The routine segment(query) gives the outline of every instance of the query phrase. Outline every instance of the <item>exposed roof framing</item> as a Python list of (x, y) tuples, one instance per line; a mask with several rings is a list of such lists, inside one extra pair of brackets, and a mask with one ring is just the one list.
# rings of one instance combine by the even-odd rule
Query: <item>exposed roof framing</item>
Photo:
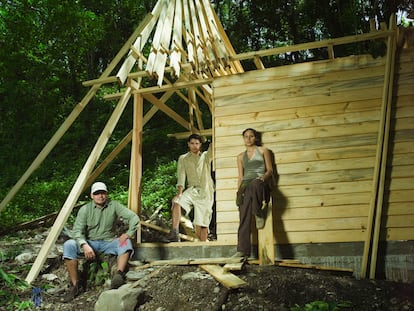
[[(152, 11), (141, 24), (138, 31), (123, 60), (118, 63), (119, 69), (116, 75), (84, 82), (84, 86), (91, 86), (99, 84), (114, 83), (130, 87), (133, 93), (142, 93), (145, 99), (192, 132), (204, 132), (198, 101), (205, 102), (211, 111), (212, 105), (212, 91), (210, 85), (215, 77), (244, 72), (239, 60), (233, 58), (236, 54), (209, 0), (159, 0)], [(189, 106), (189, 120), (184, 120), (165, 105), (166, 101), (172, 96), (171, 91), (181, 97)], [(112, 100), (118, 100), (124, 93), (105, 94), (105, 99)], [(169, 96), (163, 100), (157, 98), (152, 94), (169, 92)], [(197, 122), (197, 128), (194, 124), (193, 117)]]
[[(169, 72), (172, 78), (179, 78), (182, 72), (186, 73), (186, 81), (210, 78), (244, 71), (238, 62), (229, 60), (235, 53), (209, 1), (205, 0), (159, 0), (151, 13), (151, 18), (145, 23), (141, 32), (131, 47), (127, 56), (116, 75), (117, 80), (123, 85), (133, 70), (135, 65), (140, 58), (144, 62), (143, 66), (148, 78), (155, 78), (158, 86), (163, 86), (165, 73)], [(145, 51), (149, 51), (149, 55), (145, 56)], [(152, 41), (149, 37), (153, 33)]]

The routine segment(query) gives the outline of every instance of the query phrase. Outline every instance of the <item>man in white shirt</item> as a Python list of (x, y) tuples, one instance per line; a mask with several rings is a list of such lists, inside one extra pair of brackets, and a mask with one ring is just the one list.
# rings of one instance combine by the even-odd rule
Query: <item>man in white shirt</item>
[(177, 186), (178, 194), (173, 198), (172, 213), (172, 229), (167, 238), (167, 242), (179, 242), (179, 226), (182, 210), (183, 210), (187, 216), (194, 207), (194, 222), (196, 233), (200, 241), (207, 241), (208, 235), (208, 230), (212, 215), (212, 209), (214, 201), (214, 184), (211, 175), (212, 149), (212, 144), (210, 144), (208, 151), (201, 152), (202, 142), (202, 137), (196, 134), (191, 134), (188, 139), (189, 152), (180, 156), (177, 165)]

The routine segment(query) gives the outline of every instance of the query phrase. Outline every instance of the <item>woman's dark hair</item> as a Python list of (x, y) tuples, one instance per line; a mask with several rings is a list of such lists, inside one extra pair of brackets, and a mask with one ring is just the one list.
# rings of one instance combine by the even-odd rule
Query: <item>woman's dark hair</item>
[(196, 134), (192, 134), (189, 136), (187, 141), (190, 142), (192, 138), (193, 139), (197, 139), (200, 143), (202, 143), (202, 139), (200, 135)]
[(244, 136), (244, 134), (248, 131), (252, 131), (256, 139), (255, 138), (255, 142), (256, 146), (262, 146), (262, 133), (252, 128), (248, 128), (246, 129), (242, 132), (242, 136)]

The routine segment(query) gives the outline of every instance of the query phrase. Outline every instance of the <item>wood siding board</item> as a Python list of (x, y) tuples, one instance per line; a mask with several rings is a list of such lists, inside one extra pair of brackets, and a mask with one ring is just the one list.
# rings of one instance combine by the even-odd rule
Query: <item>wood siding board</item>
[(345, 115), (348, 113), (354, 113), (356, 117), (358, 113), (366, 112), (370, 114), (374, 114), (373, 110), (380, 107), (380, 99), (373, 99), (371, 100), (348, 102), (349, 101), (323, 105), (301, 106), (293, 108), (278, 109), (276, 103), (273, 111), (266, 111), (243, 113), (236, 115), (230, 115), (221, 117), (217, 116), (215, 120), (217, 128), (226, 127), (237, 125), (240, 125), (240, 119), (250, 120), (251, 124), (255, 124), (257, 122), (268, 122), (293, 121), (300, 118), (323, 117), (341, 114)]
[[(224, 98), (218, 102), (215, 102), (216, 108), (216, 117), (236, 115), (247, 113), (253, 113), (257, 112), (257, 104), (261, 107), (260, 111), (272, 111), (276, 109), (292, 108), (297, 107), (334, 104), (336, 103), (371, 100), (381, 98), (382, 87), (374, 87), (366, 89), (362, 89), (350, 92), (348, 91), (323, 94), (317, 94), (309, 96), (297, 96), (289, 93), (287, 97), (277, 92), (265, 92), (250, 94), (235, 94), (232, 96)], [(234, 102), (237, 102), (237, 108), (234, 107)]]
[(264, 71), (263, 75), (259, 76), (255, 75), (253, 79), (246, 79), (246, 75), (234, 76), (243, 79), (231, 85), (219, 88), (216, 93), (217, 98), (243, 93), (242, 94), (261, 91), (260, 92), (272, 90), (287, 90), (287, 92), (298, 92), (303, 90), (304, 94), (313, 94), (324, 93), (336, 90), (357, 89), (371, 87), (383, 84), (384, 74), (384, 67), (369, 68), (364, 70), (357, 70), (332, 74), (318, 75), (306, 75), (291, 79), (288, 79), (284, 76), (276, 79), (272, 76), (268, 77), (268, 71)]

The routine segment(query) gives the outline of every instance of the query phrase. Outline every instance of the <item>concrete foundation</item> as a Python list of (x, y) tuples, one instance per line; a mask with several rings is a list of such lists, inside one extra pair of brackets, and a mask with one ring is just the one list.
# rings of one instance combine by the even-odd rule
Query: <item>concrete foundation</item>
[[(318, 265), (328, 267), (353, 269), (355, 278), (360, 278), (360, 273), (364, 243), (336, 243), (275, 245), (276, 260), (289, 259), (295, 259), (304, 264)], [(210, 258), (229, 257), (236, 252), (236, 246), (221, 244), (217, 242), (183, 242), (179, 243), (161, 244), (163, 243), (143, 243), (136, 248), (134, 259), (145, 261), (180, 259)], [(376, 278), (408, 283), (414, 282), (414, 241), (391, 241), (379, 244), (376, 272)], [(257, 250), (254, 246), (252, 250), (253, 257), (257, 255)]]

